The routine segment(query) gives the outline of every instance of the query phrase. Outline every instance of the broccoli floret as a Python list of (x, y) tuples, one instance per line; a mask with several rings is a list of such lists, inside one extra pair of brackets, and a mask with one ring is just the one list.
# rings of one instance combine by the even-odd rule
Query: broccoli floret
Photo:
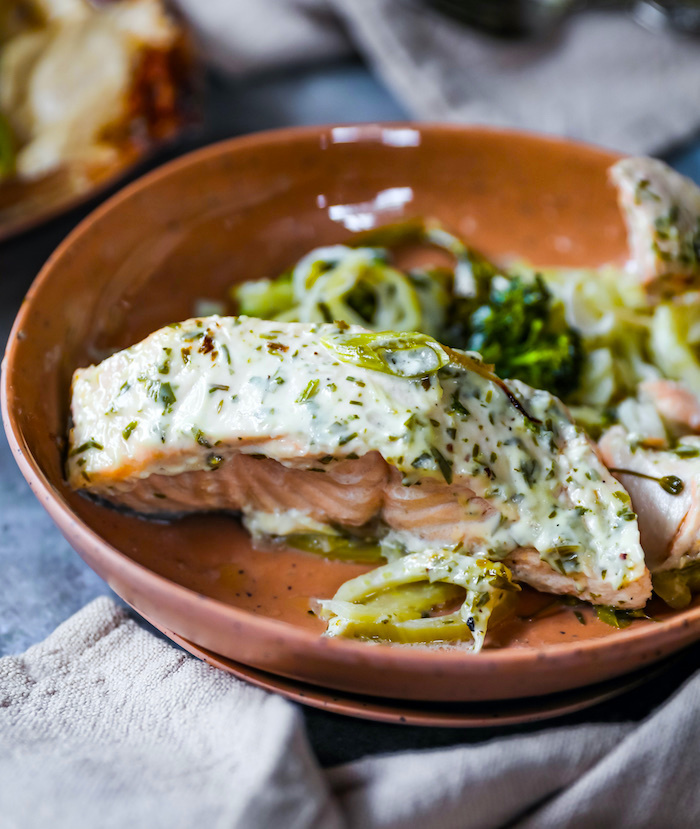
[(476, 291), (475, 296), (458, 300), (454, 305), (447, 340), (462, 348), (479, 352), (485, 361), (493, 364), (498, 375), (505, 378), (517, 378), (536, 388), (543, 388), (563, 398), (578, 386), (583, 360), (583, 350), (579, 334), (567, 324), (563, 304), (553, 298), (539, 274), (532, 278), (505, 275), (494, 268), (485, 268), (483, 260), (479, 260), (480, 267), (475, 272)]

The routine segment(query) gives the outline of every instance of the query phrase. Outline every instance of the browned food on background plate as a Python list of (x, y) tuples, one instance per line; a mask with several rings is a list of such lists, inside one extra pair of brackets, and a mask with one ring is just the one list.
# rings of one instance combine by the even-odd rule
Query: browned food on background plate
[(195, 62), (190, 38), (179, 20), (175, 19), (160, 0), (120, 0), (96, 5), (83, 0), (11, 0), (0, 14), (0, 237), (55, 211), (110, 179), (165, 140), (174, 136), (194, 117)]

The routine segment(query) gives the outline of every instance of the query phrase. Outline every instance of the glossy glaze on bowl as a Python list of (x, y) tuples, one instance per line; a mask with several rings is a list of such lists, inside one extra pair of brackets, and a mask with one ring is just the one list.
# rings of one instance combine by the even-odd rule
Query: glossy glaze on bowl
[(435, 217), (493, 257), (521, 257), (542, 265), (596, 265), (625, 258), (624, 230), (605, 171), (617, 156), (595, 148), (530, 135), (454, 126), (365, 125), (284, 130), (236, 139), (198, 151), (153, 172), (109, 200), (78, 227), (49, 260), (29, 292), (10, 337), (3, 375), (3, 413), (10, 443), (28, 483), (76, 550), (123, 598), (161, 626), (210, 651), (267, 672), (347, 692), (416, 700), (480, 700), (514, 698), (556, 692), (608, 679), (652, 662), (700, 637), (700, 608), (675, 613), (658, 610), (659, 621), (637, 621), (621, 632), (608, 627), (586, 611), (583, 625), (570, 608), (541, 612), (550, 600), (526, 591), (518, 617), (491, 632), (486, 650), (474, 656), (458, 648), (395, 647), (319, 638), (323, 625), (309, 613), (309, 597), (332, 595), (339, 584), (362, 569), (357, 565), (325, 561), (302, 552), (254, 548), (233, 516), (196, 515), (170, 524), (150, 522), (100, 506), (69, 491), (62, 477), (62, 452), (72, 370), (137, 341), (165, 323), (190, 316), (197, 298), (224, 299), (232, 281), (277, 274), (313, 246), (341, 241), (357, 230), (411, 216)]

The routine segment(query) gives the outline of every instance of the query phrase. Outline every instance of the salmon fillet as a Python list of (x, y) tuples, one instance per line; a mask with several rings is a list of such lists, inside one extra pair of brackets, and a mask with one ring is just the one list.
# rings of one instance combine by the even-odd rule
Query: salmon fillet
[(314, 469), (290, 468), (270, 458), (256, 458), (246, 454), (235, 454), (214, 476), (197, 470), (179, 475), (156, 474), (135, 480), (133, 487), (120, 492), (113, 500), (138, 512), (151, 513), (231, 510), (274, 514), (293, 511), (306, 514), (314, 521), (327, 524), (337, 523), (350, 527), (360, 527), (368, 523), (380, 511), (389, 468), (379, 453), (372, 452), (356, 460), (341, 460), (323, 469), (323, 480)]
[(642, 394), (653, 403), (656, 410), (667, 426), (676, 432), (683, 433), (691, 432), (695, 433), (700, 432), (700, 399), (686, 386), (682, 383), (664, 379), (646, 381), (640, 384), (639, 389)]
[(700, 279), (700, 189), (692, 180), (683, 176), (659, 160), (643, 157), (631, 158), (621, 160), (611, 167), (609, 172), (610, 178), (617, 189), (619, 203), (627, 225), (631, 262), (641, 282), (649, 286), (658, 284), (669, 290)]
[[(650, 572), (680, 568), (696, 559), (700, 552), (700, 437), (686, 436), (675, 449), (647, 449), (630, 445), (629, 437), (622, 426), (614, 426), (602, 436), (599, 444), (604, 462), (612, 469), (630, 471), (615, 473), (631, 496), (633, 509), (637, 513), (642, 544)], [(672, 475), (681, 485), (671, 480), (665, 488), (661, 484)]]
[(604, 466), (589, 441), (557, 398), (514, 381), (504, 384), (474, 355), (454, 352), (421, 335), (375, 334), (341, 324), (317, 325), (212, 317), (190, 320), (159, 330), (142, 342), (74, 375), (67, 474), (73, 487), (145, 514), (174, 514), (202, 510), (240, 510), (252, 532), (280, 536), (302, 531), (392, 533), (407, 553), (430, 544), (462, 550), (494, 560), (511, 560), (521, 580), (544, 589), (623, 607), (642, 607), (651, 593), (636, 521), (624, 512), (626, 494)]

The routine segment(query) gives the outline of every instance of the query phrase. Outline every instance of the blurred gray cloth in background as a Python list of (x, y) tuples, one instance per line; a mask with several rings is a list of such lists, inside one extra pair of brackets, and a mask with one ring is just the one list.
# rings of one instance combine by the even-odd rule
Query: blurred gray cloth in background
[(354, 48), (363, 55), (416, 119), (457, 121), (536, 130), (597, 143), (629, 153), (658, 153), (689, 137), (700, 128), (700, 39), (676, 34), (647, 32), (622, 12), (587, 11), (568, 19), (558, 33), (542, 41), (502, 41), (471, 30), (427, 8), (417, 0), (177, 0), (200, 35), (206, 57), (227, 71), (244, 72), (345, 55)]
[(307, 743), (300, 711), (293, 705), (204, 664), (142, 628), (110, 599), (104, 596), (91, 603), (23, 655), (0, 658), (0, 825), (5, 829), (274, 829), (484, 829), (506, 825), (512, 829), (687, 827), (700, 825), (696, 761), (700, 744), (700, 675), (695, 677), (644, 722), (544, 728), (536, 733), (445, 749), (371, 757), (328, 770), (320, 769)]

